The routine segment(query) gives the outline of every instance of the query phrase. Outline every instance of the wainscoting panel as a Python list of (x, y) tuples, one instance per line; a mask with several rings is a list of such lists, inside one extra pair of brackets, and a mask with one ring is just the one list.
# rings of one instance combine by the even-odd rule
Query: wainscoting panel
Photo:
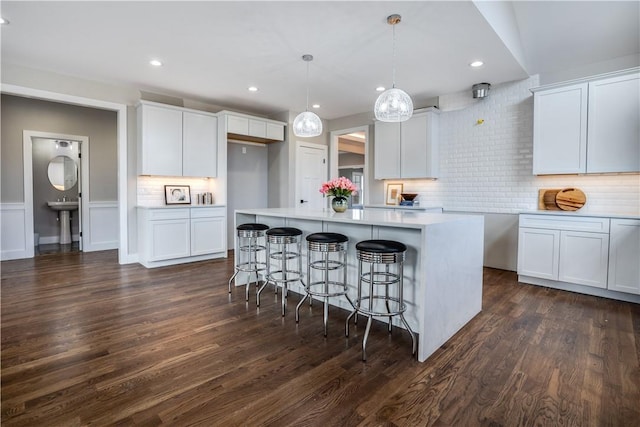
[(1, 240), (0, 249), (0, 256), (1, 260), (9, 260), (33, 257), (34, 249), (34, 241), (27, 242), (26, 235), (27, 234), (25, 218), (25, 209), (23, 203), (5, 203), (0, 206)]
[(111, 202), (89, 202), (89, 214), (84, 216), (83, 233), (89, 233), (84, 235), (83, 245), (83, 251), (87, 252), (104, 250), (117, 249), (119, 241), (119, 229), (118, 202), (115, 201)]

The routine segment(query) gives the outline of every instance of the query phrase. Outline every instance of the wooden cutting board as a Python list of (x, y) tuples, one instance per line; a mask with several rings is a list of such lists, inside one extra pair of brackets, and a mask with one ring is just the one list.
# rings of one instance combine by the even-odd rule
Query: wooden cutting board
[(584, 206), (586, 202), (586, 195), (580, 189), (574, 188), (566, 188), (559, 191), (556, 195), (556, 204), (561, 210), (570, 211), (576, 211)]
[(556, 198), (557, 194), (562, 190), (560, 189), (539, 189), (538, 204), (538, 209), (543, 210), (554, 210), (558, 211), (561, 210), (556, 203)]

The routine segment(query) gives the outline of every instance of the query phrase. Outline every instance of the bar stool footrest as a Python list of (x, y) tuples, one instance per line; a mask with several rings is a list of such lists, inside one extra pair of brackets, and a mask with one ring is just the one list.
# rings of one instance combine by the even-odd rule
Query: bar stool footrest
[[(368, 301), (371, 297), (366, 296), (359, 299), (354, 300), (354, 309), (356, 313), (361, 314), (367, 316), (387, 317), (392, 316), (398, 316), (402, 314), (406, 311), (406, 304), (403, 302), (401, 306), (399, 299), (394, 297), (376, 296), (373, 297), (374, 300), (382, 301), (383, 303), (390, 302), (390, 311), (381, 311), (370, 310), (366, 308), (361, 307), (361, 303), (364, 301)], [(384, 309), (386, 310), (386, 303)]]
[(313, 296), (320, 297), (327, 297), (342, 296), (347, 295), (347, 290), (344, 289), (344, 284), (340, 282), (332, 281), (328, 281), (329, 287), (329, 292), (319, 291), (312, 288), (316, 287), (325, 286), (325, 281), (318, 281), (316, 282), (308, 283), (305, 289), (306, 293)]

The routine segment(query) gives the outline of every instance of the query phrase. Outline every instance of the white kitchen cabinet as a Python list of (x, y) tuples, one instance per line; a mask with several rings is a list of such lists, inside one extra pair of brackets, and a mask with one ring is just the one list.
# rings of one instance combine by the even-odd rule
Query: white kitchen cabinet
[(191, 255), (202, 255), (226, 251), (226, 221), (224, 208), (197, 208), (191, 210)]
[(609, 266), (608, 281), (608, 289), (615, 291), (640, 295), (640, 220), (634, 219), (611, 219), (610, 242)]
[(601, 288), (607, 288), (607, 270), (609, 247), (609, 235), (604, 233), (595, 233), (572, 231), (562, 231), (560, 237), (560, 250), (558, 280), (565, 282), (572, 283)]
[(208, 115), (190, 112), (183, 112), (183, 155), (182, 176), (197, 177), (217, 177), (217, 117)]
[(640, 78), (640, 74), (636, 71), (615, 73), (606, 77), (592, 78), (570, 84), (559, 84), (533, 89), (534, 100), (533, 173), (537, 175), (550, 174), (605, 173), (640, 172)]
[(518, 250), (518, 275), (606, 289), (609, 240), (609, 218), (560, 215), (520, 215)]
[(640, 172), (640, 74), (625, 75), (589, 82), (588, 121), (587, 172), (595, 173), (618, 172)]
[(587, 99), (588, 87), (586, 83), (574, 85), (534, 93), (533, 166), (533, 173), (537, 175), (541, 174), (584, 173), (586, 169), (587, 135), (586, 129), (587, 119)]
[(230, 138), (237, 139), (246, 139), (253, 142), (268, 142), (283, 141), (285, 137), (284, 131), (286, 123), (273, 120), (256, 117), (234, 112), (222, 111), (219, 115), (226, 118), (226, 130), (227, 134), (232, 134)]
[(157, 175), (182, 176), (182, 111), (149, 104), (141, 104), (138, 108), (138, 174), (143, 175)]
[(553, 280), (558, 280), (560, 241), (560, 230), (552, 230), (529, 228), (519, 228), (518, 253), (518, 274), (523, 275)]
[(401, 174), (400, 167), (400, 123), (392, 123), (377, 121), (375, 125), (374, 160), (375, 179), (390, 179), (399, 178)]
[(150, 268), (215, 258), (226, 257), (226, 208), (219, 206), (214, 207), (171, 208), (161, 207), (156, 208), (148, 207), (138, 207), (138, 233), (139, 262), (146, 267)]
[(431, 108), (427, 111), (415, 114), (412, 118), (404, 122), (399, 123), (375, 122), (374, 162), (376, 179), (387, 179), (434, 178), (438, 177), (438, 121), (437, 110)]
[(192, 111), (176, 107), (144, 102), (138, 106), (138, 174), (143, 175), (205, 177), (217, 177), (217, 117), (211, 114)]

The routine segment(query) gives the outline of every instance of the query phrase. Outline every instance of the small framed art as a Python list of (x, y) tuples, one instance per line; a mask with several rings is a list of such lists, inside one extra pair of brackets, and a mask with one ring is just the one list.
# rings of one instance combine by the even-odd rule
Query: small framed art
[(403, 184), (399, 183), (400, 184), (388, 184), (386, 190), (386, 205), (398, 205), (400, 196), (403, 190)]
[(165, 201), (166, 205), (183, 204), (191, 204), (190, 187), (189, 185), (165, 185)]

